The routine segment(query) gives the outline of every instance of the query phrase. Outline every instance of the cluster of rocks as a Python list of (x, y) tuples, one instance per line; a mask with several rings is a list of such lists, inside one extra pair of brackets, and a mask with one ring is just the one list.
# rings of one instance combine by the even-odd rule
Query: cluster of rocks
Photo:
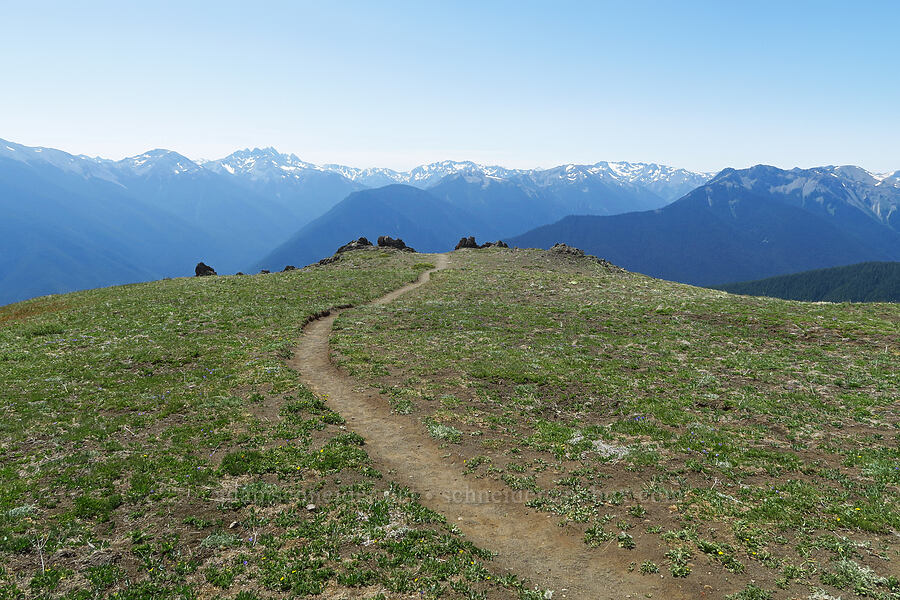
[[(361, 237), (339, 247), (334, 255), (320, 260), (315, 264), (322, 265), (330, 264), (340, 260), (340, 255), (346, 252), (376, 247), (365, 237)], [(395, 239), (388, 236), (379, 236), (377, 240), (377, 247), (386, 248), (391, 248), (407, 252), (416, 252), (413, 248), (407, 246), (403, 240), (399, 238)]]
[(625, 270), (604, 259), (591, 255), (586, 254), (583, 250), (568, 245), (564, 243), (557, 243), (547, 251), (560, 256), (578, 258), (584, 258), (596, 263), (605, 268), (612, 271), (625, 272)]
[(395, 239), (388, 236), (379, 236), (377, 243), (379, 247), (387, 247), (409, 252), (416, 252), (413, 248), (407, 246), (402, 239), (399, 238)]
[(315, 264), (321, 265), (325, 265), (330, 264), (336, 262), (340, 260), (340, 254), (335, 254), (335, 255), (321, 259)]
[[(416, 252), (413, 248), (407, 246), (403, 240), (399, 238), (395, 239), (389, 236), (379, 236), (377, 240), (377, 246), (384, 248), (393, 248), (399, 250), (410, 252)], [(374, 246), (366, 237), (361, 237), (351, 241), (337, 249), (336, 255), (348, 251), (361, 249)]]
[(578, 248), (570, 246), (564, 243), (557, 243), (548, 250), (550, 251), (559, 254), (567, 255), (575, 257), (585, 257), (585, 252)]
[(495, 247), (502, 248), (509, 248), (509, 246), (504, 242), (500, 240), (493, 242), (489, 242), (479, 245), (476, 241), (474, 236), (470, 236), (461, 238), (454, 250), (465, 249), (463, 248), (479, 249)]
[(374, 245), (365, 237), (361, 237), (356, 240), (354, 240), (338, 248), (336, 252), (338, 254), (349, 251), (360, 249), (368, 247), (372, 247)]
[[(207, 265), (203, 262), (199, 262), (195, 268), (195, 277), (216, 276), (217, 273), (211, 266)], [(297, 267), (287, 264), (281, 272), (287, 272), (297, 270)], [(262, 269), (258, 274), (268, 274), (271, 272), (266, 269)], [(240, 271), (234, 274), (240, 276), (244, 276), (246, 274)]]

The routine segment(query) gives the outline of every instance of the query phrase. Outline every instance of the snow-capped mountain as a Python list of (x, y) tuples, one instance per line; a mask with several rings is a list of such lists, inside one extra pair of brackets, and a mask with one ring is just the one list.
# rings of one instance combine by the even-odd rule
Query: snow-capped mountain
[(853, 209), (850, 214), (854, 214), (858, 211), (900, 232), (900, 188), (896, 184), (895, 175), (877, 175), (856, 166), (829, 166), (804, 169), (781, 170), (771, 166), (760, 165), (744, 170), (725, 169), (710, 182), (727, 189), (741, 188), (759, 194), (778, 196), (800, 208), (834, 218), (847, 209)]
[(272, 147), (239, 150), (222, 159), (202, 163), (203, 168), (220, 175), (240, 187), (272, 200), (291, 213), (299, 227), (323, 214), (352, 192), (365, 188), (364, 184), (350, 179), (341, 174), (302, 160), (293, 154), (280, 153)]
[(338, 173), (345, 177), (368, 187), (380, 187), (386, 185), (398, 183), (426, 189), (436, 184), (446, 176), (458, 173), (469, 172), (476, 172), (503, 178), (507, 178), (518, 171), (495, 166), (487, 166), (468, 161), (458, 161), (447, 160), (418, 166), (411, 170), (402, 172), (384, 168), (367, 168), (363, 169), (334, 164), (325, 164), (322, 168), (332, 172)]
[(224, 158), (205, 162), (202, 166), (215, 172), (246, 177), (254, 180), (267, 179), (301, 178), (305, 173), (312, 171), (323, 172), (325, 169), (301, 160), (295, 154), (284, 154), (271, 147), (261, 149), (257, 148), (252, 150), (246, 149), (235, 152)]
[(618, 186), (630, 186), (651, 192), (668, 201), (676, 199), (710, 179), (715, 173), (700, 173), (653, 163), (601, 162), (591, 165), (568, 164), (548, 169), (511, 169), (493, 165), (485, 165), (469, 161), (454, 161), (448, 160), (418, 166), (408, 171), (402, 172), (381, 168), (362, 169), (340, 165), (328, 164), (321, 167), (369, 187), (376, 187), (393, 183), (405, 184), (426, 189), (436, 185), (447, 176), (466, 173), (513, 181), (532, 187), (545, 187), (557, 184), (576, 184), (591, 179), (595, 179)]
[[(195, 162), (176, 152), (163, 149), (155, 149), (136, 156), (126, 158), (111, 164), (113, 168), (126, 176), (161, 176), (180, 175), (203, 172), (203, 168)], [(99, 164), (110, 164), (102, 159), (92, 159)]]
[(762, 164), (746, 169), (724, 169), (711, 180), (660, 210), (605, 216), (570, 216), (504, 241), (524, 247), (548, 247), (559, 241), (574, 245), (629, 269), (657, 277), (698, 285), (757, 279), (777, 275), (870, 261), (900, 261), (900, 219), (898, 215), (900, 188), (892, 186), (888, 177), (879, 177), (856, 166), (784, 170)]
[(541, 187), (564, 185), (583, 185), (595, 182), (620, 190), (629, 190), (634, 193), (649, 193), (658, 197), (662, 202), (660, 206), (676, 199), (709, 180), (715, 174), (711, 173), (700, 173), (653, 163), (608, 162), (604, 161), (589, 165), (563, 165), (551, 169), (528, 171), (519, 176), (521, 181), (527, 181), (536, 186)]
[(0, 158), (7, 158), (15, 161), (34, 166), (47, 166), (58, 169), (62, 172), (88, 178), (94, 178), (115, 181), (116, 177), (112, 168), (114, 161), (80, 155), (73, 155), (57, 149), (41, 147), (29, 147), (0, 139)]
[[(580, 212), (588, 214), (606, 214), (658, 208), (682, 196), (711, 178), (713, 173), (700, 173), (653, 163), (601, 162), (591, 165), (568, 164), (548, 169), (514, 169), (465, 161), (447, 160), (421, 165), (407, 171), (398, 171), (386, 168), (360, 168), (334, 164), (318, 165), (304, 161), (293, 154), (280, 153), (273, 148), (243, 149), (222, 159), (202, 163), (202, 167), (224, 175), (229, 175), (256, 187), (263, 185), (285, 185), (289, 182), (321, 180), (326, 174), (343, 179), (345, 189), (351, 191), (394, 184), (403, 184), (425, 189), (433, 189), (449, 177), (466, 176), (472, 182), (479, 178), (510, 182), (523, 188), (526, 192), (555, 198), (561, 202), (560, 210), (565, 214)], [(336, 185), (338, 180), (332, 179), (332, 185)], [(323, 204), (321, 208), (331, 208)]]
[(899, 170), (891, 174), (886, 174), (882, 176), (881, 183), (882, 185), (894, 187), (900, 187), (900, 170)]

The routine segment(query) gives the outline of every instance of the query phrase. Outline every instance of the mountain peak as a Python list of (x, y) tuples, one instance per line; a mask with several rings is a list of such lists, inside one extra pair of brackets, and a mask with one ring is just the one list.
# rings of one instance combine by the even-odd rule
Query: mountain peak
[(132, 157), (128, 157), (114, 163), (120, 169), (127, 169), (136, 174), (145, 176), (152, 174), (159, 175), (192, 173), (200, 171), (202, 167), (183, 155), (171, 150), (157, 148)]
[(290, 177), (301, 178), (306, 171), (323, 171), (322, 167), (303, 161), (293, 154), (285, 154), (270, 146), (265, 148), (247, 148), (235, 152), (221, 159), (208, 162), (203, 166), (216, 172), (247, 176), (253, 179), (282, 179)]

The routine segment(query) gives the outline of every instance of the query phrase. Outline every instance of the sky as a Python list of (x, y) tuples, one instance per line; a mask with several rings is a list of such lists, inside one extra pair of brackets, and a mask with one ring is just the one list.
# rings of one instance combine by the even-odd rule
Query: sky
[(704, 172), (763, 163), (784, 168), (853, 163), (876, 172), (900, 170), (900, 2), (762, 1), (479, 1), (167, 2), (0, 0), (0, 139), (117, 159), (165, 147), (193, 158), (217, 159), (239, 148), (272, 146), (311, 162), (403, 168), (446, 158), (525, 168), (619, 160), (657, 162)]

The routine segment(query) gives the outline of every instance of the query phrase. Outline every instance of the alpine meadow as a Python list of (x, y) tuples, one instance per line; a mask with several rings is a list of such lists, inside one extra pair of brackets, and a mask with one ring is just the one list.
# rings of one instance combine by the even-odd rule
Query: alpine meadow
[(900, 600), (900, 81), (895, 77), (900, 6), (887, 0), (714, 3), (703, 0), (496, 2), (209, 2), (134, 4), (44, 0), (2, 6), (0, 138), (0, 600)]

